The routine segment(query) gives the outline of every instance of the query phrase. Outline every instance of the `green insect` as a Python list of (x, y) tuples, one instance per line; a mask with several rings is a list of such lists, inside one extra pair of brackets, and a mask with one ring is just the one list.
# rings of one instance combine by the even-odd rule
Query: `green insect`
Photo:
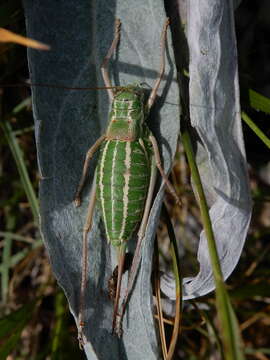
[[(109, 77), (108, 64), (111, 57), (118, 44), (120, 36), (120, 20), (116, 20), (115, 35), (111, 46), (103, 62), (101, 69), (105, 85), (108, 89), (108, 93), (112, 103), (108, 126), (106, 131), (87, 152), (82, 177), (75, 198), (75, 203), (78, 207), (81, 202), (81, 192), (85, 182), (90, 160), (98, 148), (100, 148), (99, 157), (89, 202), (87, 217), (83, 232), (83, 247), (81, 288), (79, 314), (79, 333), (78, 338), (81, 346), (85, 343), (83, 334), (84, 320), (84, 304), (87, 276), (87, 237), (92, 225), (92, 220), (95, 204), (99, 206), (104, 224), (108, 242), (117, 249), (118, 257), (118, 265), (116, 290), (114, 298), (114, 307), (112, 325), (112, 331), (121, 336), (121, 325), (129, 295), (133, 287), (140, 260), (140, 252), (151, 206), (156, 178), (157, 167), (167, 186), (178, 202), (179, 200), (162, 167), (157, 141), (147, 126), (145, 121), (155, 100), (164, 71), (165, 63), (165, 47), (166, 35), (169, 22), (167, 18), (164, 26), (161, 38), (161, 59), (160, 74), (146, 103), (144, 99), (144, 90), (139, 86), (130, 85), (123, 87), (112, 87)], [(137, 228), (139, 228), (136, 248), (131, 267), (128, 283), (123, 302), (119, 312), (119, 303), (122, 277), (125, 259), (127, 244)]]

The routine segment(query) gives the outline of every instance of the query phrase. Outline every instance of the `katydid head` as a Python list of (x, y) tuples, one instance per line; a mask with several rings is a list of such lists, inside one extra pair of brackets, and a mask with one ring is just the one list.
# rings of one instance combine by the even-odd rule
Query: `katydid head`
[(112, 110), (111, 108), (109, 123), (106, 134), (107, 138), (111, 139), (127, 141), (133, 141), (140, 137), (142, 130), (142, 126), (144, 119), (145, 115), (144, 108), (144, 89), (137, 86), (129, 85), (131, 86), (124, 87), (120, 89), (115, 92), (112, 104)]

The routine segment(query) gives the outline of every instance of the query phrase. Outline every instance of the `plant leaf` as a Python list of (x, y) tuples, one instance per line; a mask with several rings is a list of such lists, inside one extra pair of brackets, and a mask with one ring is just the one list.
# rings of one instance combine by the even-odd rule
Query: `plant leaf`
[[(198, 2), (193, 2), (187, 12), (187, 32), (190, 61), (189, 70), (190, 80), (189, 84), (191, 125), (194, 129), (193, 143), (196, 150), (196, 160), (210, 212), (210, 216), (224, 279), (227, 279), (235, 267), (240, 257), (248, 229), (251, 215), (251, 201), (240, 115), (237, 57), (232, 2), (224, 2), (220, 0), (202, 0)], [(201, 269), (195, 277), (188, 277), (183, 279), (183, 291), (185, 300), (204, 295), (215, 289), (214, 283), (206, 238), (203, 230), (201, 234), (198, 247), (197, 258)], [(164, 276), (160, 287), (170, 299), (174, 299), (175, 290), (173, 284), (168, 284)]]
[(270, 114), (270, 99), (251, 89), (249, 89), (249, 93), (250, 105), (252, 107), (256, 110), (262, 111), (266, 113), (266, 114)]
[[(197, 151), (197, 163), (210, 209), (210, 215), (223, 274), (225, 279), (229, 276), (235, 267), (241, 254), (249, 225), (251, 214), (251, 202), (242, 134), (240, 111), (237, 59), (232, 3), (219, 0), (202, 0), (189, 12), (190, 16), (188, 22), (188, 38), (191, 62), (189, 67), (190, 75), (190, 109), (191, 123), (199, 134), (200, 140), (196, 141)], [(184, 289), (185, 299), (203, 295), (214, 289), (214, 284), (205, 235), (202, 231), (197, 256), (200, 266), (200, 271), (194, 279), (186, 279)]]
[[(146, 3), (142, 0), (134, 2), (119, 1), (116, 8), (115, 3), (103, 0), (92, 4), (88, 1), (48, 1), (34, 0), (36, 2), (24, 1), (28, 36), (37, 37), (52, 45), (52, 51), (45, 53), (28, 51), (31, 83), (49, 83), (70, 86), (78, 85), (84, 87), (103, 85), (100, 70), (100, 65), (112, 41), (115, 17), (119, 17), (122, 22), (122, 32), (119, 50), (111, 63), (111, 73), (114, 85), (145, 82), (151, 87), (158, 75), (160, 60), (160, 51), (159, 47), (162, 25), (166, 18), (161, 0)], [(108, 117), (109, 105), (107, 91), (71, 91), (60, 89), (33, 87), (33, 104), (39, 165), (41, 177), (40, 191), (41, 225), (44, 239), (55, 274), (68, 299), (71, 311), (77, 320), (81, 277), (82, 232), (87, 210), (87, 202), (96, 162), (96, 157), (91, 164), (89, 174), (89, 183), (84, 192), (82, 207), (76, 209), (73, 203), (74, 196), (81, 174), (86, 151), (104, 131)], [(86, 344), (85, 349), (88, 359), (136, 359), (140, 358), (155, 359), (159, 356), (152, 310), (152, 294), (150, 278), (154, 236), (156, 231), (164, 191), (160, 189), (153, 205), (142, 250), (142, 261), (136, 284), (132, 294), (124, 321), (124, 332), (121, 341), (111, 335), (112, 315), (112, 304), (108, 297), (107, 282), (112, 273), (115, 263), (115, 253), (108, 245), (98, 211), (95, 213), (93, 226), (89, 239), (89, 280), (86, 292), (86, 335), (90, 342)], [(150, 117), (149, 124), (158, 140), (166, 172), (170, 167), (175, 152), (179, 129), (179, 103), (171, 50), (166, 55), (166, 73), (159, 92), (162, 96), (156, 103), (154, 111)], [(130, 250), (135, 247), (130, 244)]]
[(0, 359), (6, 359), (9, 354), (17, 347), (22, 331), (31, 318), (34, 310), (36, 301), (27, 304), (23, 306), (18, 310), (13, 312), (7, 316), (3, 317), (0, 321), (0, 340), (1, 344), (0, 349)]

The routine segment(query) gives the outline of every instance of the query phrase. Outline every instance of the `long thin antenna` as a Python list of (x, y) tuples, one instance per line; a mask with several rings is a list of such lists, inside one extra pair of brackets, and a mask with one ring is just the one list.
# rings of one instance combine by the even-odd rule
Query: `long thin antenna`
[(99, 87), (70, 87), (59, 85), (50, 84), (38, 83), (15, 83), (13, 84), (0, 84), (0, 88), (11, 87), (9, 88), (16, 87), (40, 87), (53, 88), (67, 90), (99, 90), (116, 89), (123, 88), (123, 86), (117, 86), (105, 87), (107, 86)]

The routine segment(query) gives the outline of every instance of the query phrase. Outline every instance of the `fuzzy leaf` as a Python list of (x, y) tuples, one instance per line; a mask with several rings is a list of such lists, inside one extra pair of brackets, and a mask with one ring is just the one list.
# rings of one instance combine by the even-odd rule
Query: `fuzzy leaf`
[[(190, 58), (189, 72), (190, 76), (189, 90), (190, 100), (190, 112), (191, 124), (199, 137), (194, 136), (194, 147), (196, 151), (196, 159), (210, 211), (210, 215), (223, 274), (226, 280), (234, 269), (240, 257), (249, 225), (251, 214), (251, 203), (249, 185), (246, 167), (246, 159), (243, 141), (240, 112), (237, 58), (232, 1), (226, 2), (219, 0), (202, 0), (198, 2), (194, 1), (188, 3), (190, 7), (187, 12), (187, 34)], [(198, 247), (197, 258), (201, 268), (195, 277), (184, 278), (183, 285), (184, 299), (189, 299), (205, 295), (214, 289), (214, 283), (206, 238), (203, 230)], [(175, 288), (172, 280), (166, 276), (161, 282), (162, 291), (171, 299), (175, 299)]]
[[(112, 41), (115, 17), (119, 17), (122, 22), (122, 31), (119, 49), (111, 67), (112, 82), (118, 85), (146, 82), (151, 87), (158, 75), (160, 60), (160, 36), (165, 18), (164, 8), (161, 0), (146, 1), (118, 1), (105, 1), (91, 2), (87, 0), (77, 1), (55, 1), (29, 0), (24, 2), (28, 36), (35, 37), (50, 45), (52, 50), (46, 54), (28, 50), (31, 82), (86, 87), (103, 86), (100, 70), (100, 65)], [(104, 131), (108, 117), (109, 101), (106, 91), (73, 91), (50, 88), (33, 87), (33, 105), (39, 166), (41, 177), (40, 191), (41, 227), (46, 247), (56, 276), (68, 299), (71, 311), (77, 320), (81, 277), (82, 232), (87, 210), (87, 202), (96, 162), (96, 157), (91, 164), (89, 174), (89, 181), (84, 193), (82, 206), (78, 209), (74, 207), (73, 199), (82, 171), (85, 154), (88, 149)], [(134, 290), (131, 297), (124, 322), (124, 334), (121, 340), (111, 335), (112, 315), (112, 304), (108, 297), (107, 282), (115, 265), (115, 257), (114, 252), (107, 243), (99, 213), (95, 213), (93, 227), (89, 237), (89, 277), (86, 292), (86, 334), (89, 341), (85, 347), (88, 359), (156, 359), (159, 353), (152, 311), (152, 293), (150, 281), (153, 245), (164, 190), (160, 189), (153, 205), (143, 246), (141, 267)], [(166, 172), (170, 168), (179, 132), (179, 104), (171, 49), (166, 55), (166, 73), (159, 91), (161, 98), (157, 101), (149, 120), (149, 125), (158, 139)]]

